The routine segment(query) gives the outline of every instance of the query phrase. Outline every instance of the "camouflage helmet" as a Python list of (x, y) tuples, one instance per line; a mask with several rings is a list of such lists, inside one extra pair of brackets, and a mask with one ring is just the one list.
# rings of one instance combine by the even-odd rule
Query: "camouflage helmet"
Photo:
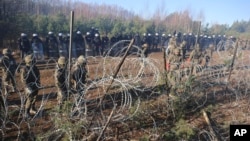
[(60, 58), (59, 56), (58, 63), (60, 65), (65, 65), (66, 63), (66, 58), (62, 56)]
[(146, 43), (142, 45), (142, 48), (148, 48), (148, 44)]
[(4, 54), (2, 55), (7, 55), (11, 54), (11, 52), (8, 48), (4, 48), (6, 49), (3, 49), (2, 53)]
[(80, 55), (77, 59), (77, 63), (81, 65), (86, 63), (86, 60), (83, 55)]
[(174, 38), (170, 38), (169, 43), (169, 44), (174, 45), (176, 44), (176, 38), (172, 37)]
[(181, 43), (181, 47), (184, 47), (187, 43), (188, 42), (184, 41)]
[(25, 56), (24, 60), (26, 64), (30, 64), (33, 60), (33, 56), (32, 55), (29, 55)]
[(200, 44), (198, 44), (195, 46), (195, 50), (200, 51), (201, 49)]
[(179, 48), (175, 48), (174, 51), (175, 54), (179, 54), (180, 53), (180, 49)]

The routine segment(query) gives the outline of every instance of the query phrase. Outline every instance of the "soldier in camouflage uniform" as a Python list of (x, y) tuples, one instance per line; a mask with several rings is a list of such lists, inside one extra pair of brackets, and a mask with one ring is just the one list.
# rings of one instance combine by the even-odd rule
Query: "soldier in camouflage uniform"
[(148, 56), (149, 46), (149, 41), (148, 37), (146, 33), (144, 33), (142, 38), (141, 43), (142, 47), (141, 45), (142, 48), (140, 49), (142, 49), (141, 56), (144, 55), (146, 58)]
[(181, 45), (180, 43), (180, 47), (182, 51), (181, 55), (182, 53), (182, 59), (185, 60), (186, 58), (187, 46), (186, 48), (187, 42), (186, 41), (182, 41)]
[(26, 95), (25, 104), (25, 111), (26, 117), (28, 117), (32, 114), (36, 114), (37, 111), (35, 107), (36, 97), (37, 97), (40, 85), (40, 73), (37, 67), (36, 68), (34, 57), (31, 55), (29, 55), (24, 58), (25, 62), (25, 66), (22, 68), (21, 75), (21, 79), (24, 84), (25, 88), (25, 97)]
[(57, 89), (57, 98), (58, 104), (60, 107), (61, 110), (63, 104), (67, 99), (68, 96), (67, 91), (68, 93), (67, 84), (67, 74), (66, 69), (67, 71), (66, 58), (62, 56), (58, 59), (57, 69), (56, 67), (55, 74), (55, 81)]
[(205, 61), (206, 61), (205, 65), (206, 67), (212, 58), (213, 53), (215, 48), (214, 44), (210, 43), (208, 47), (205, 52), (206, 53), (205, 57)]
[[(3, 113), (2, 111), (5, 111), (5, 107), (4, 100), (2, 93), (2, 91), (0, 91), (0, 119), (2, 117)], [(0, 83), (0, 87), (2, 90), (2, 86)], [(0, 82), (1, 84), (1, 80)]]
[(148, 55), (148, 51), (149, 47), (147, 43), (146, 43), (142, 45), (142, 53), (141, 54), (145, 56), (143, 57), (147, 57)]
[(181, 77), (179, 69), (181, 68), (182, 60), (183, 62), (182, 58), (181, 53), (180, 55), (181, 49), (179, 48), (175, 48), (173, 52), (174, 53), (170, 55), (167, 61), (167, 72), (168, 86), (170, 89), (170, 94), (175, 94), (177, 89), (177, 87), (181, 80)]
[[(9, 49), (5, 48), (4, 50), (3, 48), (3, 55), (4, 55), (1, 59), (1, 63), (3, 75), (2, 78), (3, 90), (4, 90), (3, 94), (6, 95), (10, 92), (15, 92), (16, 90), (16, 88), (15, 73), (17, 66), (16, 62), (13, 56), (11, 55), (11, 51)], [(8, 90), (11, 89), (11, 91)]]
[(174, 50), (177, 48), (176, 39), (177, 38), (173, 37), (171, 38), (170, 39), (168, 45), (168, 49), (166, 53), (169, 57), (171, 54), (174, 54)]
[(84, 87), (86, 82), (87, 73), (86, 64), (86, 60), (83, 55), (80, 55), (77, 59), (76, 63), (73, 65), (72, 70), (72, 77), (74, 85), (74, 87), (79, 95), (82, 95), (84, 91)]
[(205, 58), (206, 52), (203, 52), (200, 46), (199, 45), (198, 43), (194, 50), (190, 53), (189, 60), (190, 61), (192, 62), (192, 65), (194, 65), (194, 68), (192, 73), (196, 75), (198, 71), (198, 68), (204, 66), (205, 64)]

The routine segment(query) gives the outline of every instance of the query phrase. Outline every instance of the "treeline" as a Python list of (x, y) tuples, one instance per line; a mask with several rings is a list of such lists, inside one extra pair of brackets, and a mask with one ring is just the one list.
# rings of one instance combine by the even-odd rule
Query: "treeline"
[[(142, 17), (115, 5), (109, 5), (93, 3), (94, 4), (88, 4), (81, 1), (74, 0), (0, 0), (0, 47), (5, 46), (15, 46), (14, 42), (20, 35), (23, 32), (30, 36), (34, 33), (38, 33), (42, 37), (47, 35), (48, 31), (67, 33), (69, 32), (70, 11), (74, 11), (75, 15), (74, 20), (74, 29), (79, 30), (83, 33), (86, 33), (92, 27), (98, 28), (101, 34), (107, 34), (110, 36), (120, 33), (125, 34), (143, 33), (147, 32), (152, 33), (164, 33), (168, 34), (177, 31), (189, 33), (190, 32), (197, 33), (198, 29), (198, 23), (191, 17), (193, 17), (188, 10), (179, 11), (174, 13), (166, 14), (164, 7), (159, 8), (150, 19), (143, 19)], [(248, 21), (235, 21), (232, 26), (216, 24), (210, 25), (203, 22), (201, 30), (202, 34), (225, 34), (244, 37), (245, 38), (250, 37), (250, 20)], [(200, 19), (205, 18), (201, 12)]]

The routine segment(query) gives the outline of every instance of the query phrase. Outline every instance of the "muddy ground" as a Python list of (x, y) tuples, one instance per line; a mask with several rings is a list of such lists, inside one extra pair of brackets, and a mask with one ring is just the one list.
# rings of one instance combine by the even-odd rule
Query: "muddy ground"
[[(67, 108), (61, 113), (58, 111), (56, 95), (57, 90), (54, 86), (54, 74), (55, 60), (42, 62), (38, 62), (41, 74), (41, 84), (46, 88), (40, 89), (36, 105), (39, 112), (30, 119), (25, 119), (23, 113), (23, 86), (20, 80), (20, 73), (16, 77), (18, 92), (9, 94), (6, 98), (7, 102), (7, 113), (1, 115), (0, 125), (0, 138), (3, 140), (76, 140), (83, 140), (92, 135), (96, 138), (103, 132), (101, 140), (179, 140), (177, 139), (207, 140), (214, 138), (225, 140), (229, 140), (229, 124), (250, 124), (249, 105), (249, 68), (250, 64), (248, 50), (242, 50), (237, 57), (232, 72), (225, 65), (232, 57), (226, 52), (214, 52), (211, 60), (209, 66), (215, 66), (202, 70), (192, 83), (188, 90), (184, 91), (180, 88), (176, 97), (169, 97), (169, 93), (165, 86), (164, 75), (163, 54), (161, 51), (150, 53), (147, 59), (140, 59), (135, 55), (130, 55), (125, 61), (114, 82), (107, 93), (107, 88), (109, 87), (115, 72), (116, 68), (122, 57), (89, 57), (87, 66), (88, 72), (88, 79), (84, 98), (87, 106), (78, 106), (84, 110), (81, 110), (80, 116), (72, 116), (73, 110), (72, 108), (77, 94), (72, 92)], [(205, 119), (203, 114), (203, 110), (207, 112), (210, 118), (213, 128), (211, 129)], [(184, 62), (186, 67), (190, 66), (190, 62)], [(189, 78), (188, 75), (184, 78)]]

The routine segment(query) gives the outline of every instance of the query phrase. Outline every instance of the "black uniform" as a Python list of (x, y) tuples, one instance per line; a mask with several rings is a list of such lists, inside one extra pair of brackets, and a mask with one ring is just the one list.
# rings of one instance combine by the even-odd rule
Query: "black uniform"
[(58, 42), (55, 36), (53, 35), (48, 35), (46, 38), (46, 50), (48, 57), (57, 58), (59, 57)]
[(85, 44), (83, 36), (80, 34), (76, 34), (76, 36), (74, 38), (74, 43), (76, 51), (76, 57), (80, 57), (78, 56), (83, 55), (85, 56)]
[(97, 37), (96, 35), (93, 41), (94, 45), (94, 56), (101, 55), (103, 54), (102, 42), (100, 36), (98, 35)]
[(24, 36), (18, 39), (18, 45), (21, 52), (21, 57), (22, 59), (27, 55), (31, 53), (32, 53), (31, 43), (30, 42), (28, 38), (26, 37), (28, 36)]

